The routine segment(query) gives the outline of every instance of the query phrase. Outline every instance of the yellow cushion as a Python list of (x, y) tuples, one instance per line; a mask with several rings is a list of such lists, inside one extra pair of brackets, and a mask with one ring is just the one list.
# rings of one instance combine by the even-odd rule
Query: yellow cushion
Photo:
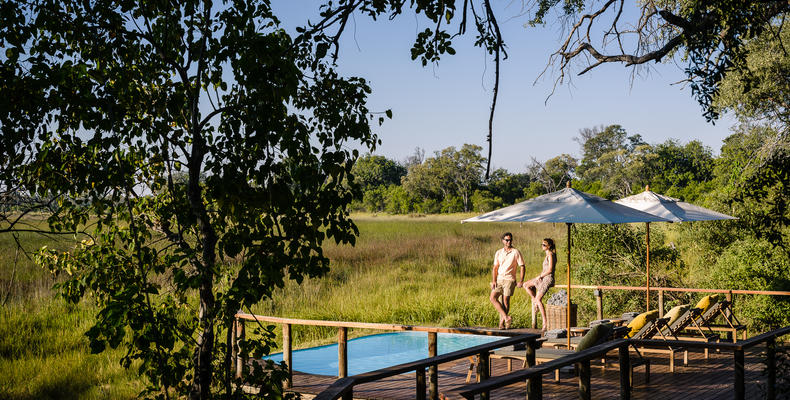
[(714, 304), (718, 301), (718, 294), (712, 294), (714, 295), (709, 295), (704, 297), (697, 303), (695, 307), (701, 309), (701, 313), (704, 313), (706, 311)]
[(631, 321), (627, 326), (630, 330), (626, 337), (633, 337), (637, 333), (649, 322), (656, 320), (658, 317), (658, 310), (653, 310), (640, 314)]
[(690, 308), (690, 304), (686, 304), (684, 305), (680, 305), (673, 307), (670, 311), (666, 313), (664, 317), (669, 318), (667, 324), (671, 326), (672, 322), (673, 323), (681, 316)]

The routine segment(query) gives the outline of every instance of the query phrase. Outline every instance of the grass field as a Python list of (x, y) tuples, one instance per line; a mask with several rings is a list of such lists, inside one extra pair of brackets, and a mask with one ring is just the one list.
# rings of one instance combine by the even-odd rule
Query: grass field
[[(306, 279), (301, 285), (291, 282), (276, 291), (273, 299), (252, 307), (253, 313), (289, 317), (439, 326), (497, 326), (498, 318), (488, 300), (491, 266), (494, 253), (501, 245), (499, 238), (505, 230), (513, 233), (515, 247), (521, 250), (527, 265), (527, 278), (539, 274), (543, 257), (539, 244), (544, 237), (554, 237), (558, 247), (557, 283), (564, 283), (566, 238), (564, 224), (460, 223), (467, 215), (458, 214), (426, 217), (359, 215), (354, 218), (361, 232), (356, 247), (325, 244), (325, 253), (331, 260), (330, 272), (320, 279)], [(51, 289), (54, 279), (24, 256), (15, 252), (15, 244), (8, 235), (0, 238), (0, 329), (0, 398), (17, 399), (75, 398), (86, 399), (133, 398), (144, 386), (133, 370), (125, 370), (119, 364), (122, 350), (112, 350), (91, 356), (84, 333), (91, 325), (97, 308), (87, 299), (74, 306), (54, 297)], [(295, 346), (300, 347), (333, 341), (337, 334), (335, 329), (294, 327)], [(527, 327), (530, 319), (529, 297), (520, 289), (512, 300), (511, 310), (515, 327)], [(74, 238), (49, 238), (24, 234), (19, 240), (30, 250), (43, 246), (70, 246)], [(580, 320), (590, 319), (592, 294), (576, 290), (575, 297), (582, 302)], [(356, 336), (366, 332), (353, 330), (349, 335)]]

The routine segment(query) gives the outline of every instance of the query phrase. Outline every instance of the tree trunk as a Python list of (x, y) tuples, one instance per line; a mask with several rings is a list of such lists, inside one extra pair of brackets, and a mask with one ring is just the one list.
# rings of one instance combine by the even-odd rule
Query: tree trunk
[(200, 278), (199, 295), (200, 299), (199, 308), (199, 324), (197, 342), (194, 358), (195, 369), (193, 382), (190, 395), (190, 399), (209, 399), (211, 395), (211, 389), (213, 378), (213, 368), (212, 361), (215, 343), (214, 320), (216, 315), (215, 300), (213, 293), (213, 282), (216, 259), (216, 250), (217, 236), (202, 199), (202, 190), (200, 186), (200, 173), (205, 152), (205, 141), (198, 131), (193, 136), (193, 146), (188, 165), (188, 182), (187, 195), (191, 210), (195, 218), (199, 230), (197, 247), (202, 249), (201, 259), (194, 262), (198, 274)]

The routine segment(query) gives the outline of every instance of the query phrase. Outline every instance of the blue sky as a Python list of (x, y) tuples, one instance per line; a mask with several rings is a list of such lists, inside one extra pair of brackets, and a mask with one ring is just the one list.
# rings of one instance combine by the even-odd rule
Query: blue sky
[[(509, 59), (501, 63), (500, 92), (494, 124), (492, 166), (505, 168), (512, 172), (523, 172), (533, 158), (543, 161), (563, 153), (579, 156), (579, 145), (573, 139), (581, 128), (620, 123), (630, 134), (640, 134), (649, 143), (659, 143), (671, 138), (686, 142), (697, 138), (718, 153), (723, 139), (727, 137), (734, 122), (732, 118), (724, 117), (712, 125), (702, 117), (701, 108), (691, 96), (690, 88), (672, 84), (686, 78), (678, 64), (652, 64), (631, 80), (632, 69), (619, 64), (603, 65), (558, 87), (549, 100), (555, 75), (550, 72), (533, 84), (562, 39), (558, 25), (535, 28), (524, 28), (525, 17), (500, 19), (503, 35), (509, 47)], [(449, 146), (459, 147), (465, 143), (479, 144), (487, 152), (486, 136), (493, 85), (494, 64), (485, 52), (471, 45), (472, 36), (455, 40), (455, 56), (446, 56), (436, 65), (421, 66), (419, 62), (410, 60), (410, 50), (417, 32), (426, 28), (426, 21), (406, 12), (393, 22), (383, 18), (376, 22), (358, 15), (344, 33), (338, 64), (343, 73), (367, 78), (373, 90), (368, 104), (372, 111), (393, 110), (393, 119), (376, 129), (383, 141), (375, 153), (400, 161), (413, 154), (416, 147), (424, 149), (427, 155)], [(304, 0), (281, 1), (274, 2), (274, 7), (289, 32), (309, 18), (315, 21), (319, 2)], [(520, 5), (509, 1), (509, 8), (500, 11), (502, 17), (518, 14)]]

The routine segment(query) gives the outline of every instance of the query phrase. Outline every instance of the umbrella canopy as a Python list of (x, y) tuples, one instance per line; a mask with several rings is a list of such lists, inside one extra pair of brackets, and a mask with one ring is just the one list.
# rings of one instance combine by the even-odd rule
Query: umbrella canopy
[[(667, 219), (643, 212), (626, 206), (620, 205), (600, 197), (573, 189), (569, 183), (567, 188), (541, 196), (475, 217), (464, 220), (463, 222), (540, 222), (567, 223), (568, 244), (567, 257), (567, 279), (568, 287), (567, 294), (566, 325), (570, 333), (570, 269), (570, 231), (572, 223), (616, 224), (621, 223), (669, 221)], [(568, 334), (568, 346), (570, 349), (570, 335)]]
[[(682, 201), (678, 199), (656, 193), (649, 190), (649, 186), (646, 186), (645, 191), (639, 194), (626, 197), (616, 201), (615, 203), (623, 205), (664, 218), (672, 222), (695, 221), (709, 221), (716, 220), (737, 219), (737, 218)], [(650, 297), (649, 288), (650, 288), (649, 253), (650, 248), (649, 235), (649, 222), (646, 222), (646, 307), (649, 312)]]
[(568, 187), (564, 189), (544, 195), (465, 220), (462, 222), (538, 222), (611, 224), (641, 222), (653, 222), (668, 221), (667, 219), (617, 204), (609, 200)]
[(644, 192), (615, 201), (615, 203), (627, 206), (674, 222), (693, 221), (707, 221), (716, 220), (737, 219), (737, 218), (676, 199), (650, 191), (648, 186)]

